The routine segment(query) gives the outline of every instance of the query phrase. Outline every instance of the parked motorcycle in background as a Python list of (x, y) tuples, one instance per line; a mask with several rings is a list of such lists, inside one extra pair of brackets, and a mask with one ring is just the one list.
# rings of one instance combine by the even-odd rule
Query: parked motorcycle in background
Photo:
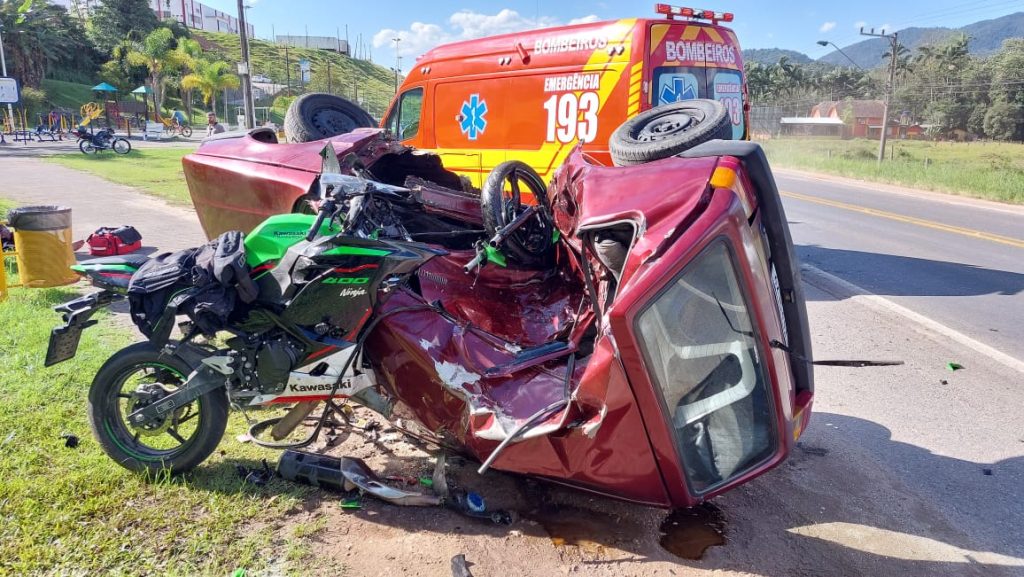
[(82, 153), (88, 155), (96, 153), (103, 150), (113, 150), (116, 154), (125, 155), (131, 151), (131, 143), (125, 138), (115, 136), (113, 130), (109, 128), (102, 129), (94, 133), (87, 132), (82, 126), (73, 132), (79, 139), (79, 148)]

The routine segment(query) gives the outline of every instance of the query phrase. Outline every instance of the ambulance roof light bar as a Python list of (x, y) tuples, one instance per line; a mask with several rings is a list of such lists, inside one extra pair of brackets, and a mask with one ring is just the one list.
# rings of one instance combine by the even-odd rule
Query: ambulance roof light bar
[(656, 13), (666, 15), (668, 19), (672, 19), (676, 16), (681, 16), (685, 18), (710, 20), (715, 24), (720, 21), (728, 22), (732, 22), (734, 17), (733, 13), (725, 12), (717, 12), (709, 10), (697, 9), (686, 7), (681, 7), (658, 3), (655, 7)]

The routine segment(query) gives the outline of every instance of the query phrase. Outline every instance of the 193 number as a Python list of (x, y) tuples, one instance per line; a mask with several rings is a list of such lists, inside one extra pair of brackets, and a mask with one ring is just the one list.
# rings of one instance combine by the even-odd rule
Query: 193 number
[(597, 136), (598, 120), (599, 98), (596, 92), (582, 92), (581, 94), (569, 93), (552, 95), (543, 105), (547, 113), (547, 126), (546, 141), (553, 142), (569, 143), (577, 139), (584, 142), (593, 141)]

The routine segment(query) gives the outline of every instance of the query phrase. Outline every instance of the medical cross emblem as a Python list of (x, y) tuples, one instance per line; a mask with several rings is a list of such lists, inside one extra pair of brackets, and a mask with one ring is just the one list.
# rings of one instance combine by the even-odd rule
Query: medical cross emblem
[(486, 102), (479, 98), (479, 94), (472, 94), (467, 101), (462, 102), (461, 113), (459, 119), (461, 132), (467, 135), (470, 140), (476, 140), (478, 135), (485, 131), (487, 124), (485, 116), (488, 110)]
[(683, 82), (685, 78), (677, 77), (671, 77), (672, 85), (664, 84), (660, 95), (660, 100), (664, 103), (670, 103), (684, 100), (688, 100), (697, 98), (696, 90), (693, 84)]

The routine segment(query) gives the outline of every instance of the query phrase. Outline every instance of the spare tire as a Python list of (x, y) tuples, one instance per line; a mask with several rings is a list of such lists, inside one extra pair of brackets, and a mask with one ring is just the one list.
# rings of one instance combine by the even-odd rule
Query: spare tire
[(358, 105), (335, 95), (324, 93), (311, 93), (300, 96), (293, 101), (287, 110), (284, 121), (284, 127), (287, 141), (293, 143), (313, 141), (350, 132), (356, 128), (377, 126), (372, 117)]
[(655, 107), (621, 124), (612, 135), (609, 144), (611, 159), (616, 166), (631, 166), (673, 156), (697, 145), (715, 139), (731, 139), (732, 129), (730, 117), (724, 105), (717, 101), (705, 99), (693, 99)]

